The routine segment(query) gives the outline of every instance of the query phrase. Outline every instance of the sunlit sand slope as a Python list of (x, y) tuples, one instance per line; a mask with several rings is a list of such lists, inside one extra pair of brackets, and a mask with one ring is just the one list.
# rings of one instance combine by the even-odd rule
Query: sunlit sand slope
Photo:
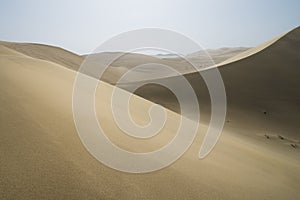
[[(190, 149), (173, 165), (157, 172), (137, 175), (122, 173), (104, 166), (92, 157), (83, 146), (78, 137), (72, 117), (72, 96), (73, 84), (76, 75), (74, 71), (69, 70), (59, 65), (26, 56), (0, 45), (0, 138), (0, 199), (150, 199), (299, 199), (300, 169), (299, 161), (296, 153), (283, 148), (271, 150), (263, 146), (264, 141), (256, 142), (250, 139), (234, 136), (225, 131), (214, 151), (205, 160), (198, 160), (197, 155), (206, 127), (202, 125), (198, 135)], [(155, 149), (163, 144), (173, 136), (179, 116), (172, 112), (168, 111), (168, 121), (160, 136), (152, 138), (144, 146), (142, 141), (136, 141), (124, 135), (116, 126), (109, 110), (109, 98), (114, 87), (104, 83), (100, 82), (96, 95), (96, 104), (97, 112), (100, 122), (107, 131), (108, 137), (118, 145), (133, 151), (145, 151)], [(133, 118), (142, 124), (148, 121), (148, 115), (143, 112), (153, 104), (138, 97), (133, 97), (131, 104), (139, 109), (132, 108)]]

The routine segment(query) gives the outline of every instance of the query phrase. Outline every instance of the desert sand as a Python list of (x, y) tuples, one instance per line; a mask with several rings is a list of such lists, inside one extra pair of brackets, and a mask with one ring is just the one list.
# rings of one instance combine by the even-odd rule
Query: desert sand
[[(63, 61), (64, 56), (71, 56), (75, 67), (82, 62), (80, 58), (61, 49), (52, 49), (46, 52), (47, 57), (42, 57), (36, 54), (32, 46), (25, 47), (21, 50), (5, 45), (0, 45), (0, 93), (0, 128), (1, 134), (0, 155), (0, 199), (295, 199), (299, 199), (300, 173), (299, 148), (293, 148), (289, 145), (299, 142), (299, 122), (299, 67), (300, 30), (296, 29), (279, 38), (264, 48), (252, 54), (219, 66), (228, 95), (228, 116), (224, 131), (217, 145), (210, 155), (203, 160), (199, 160), (197, 155), (205, 133), (209, 116), (209, 98), (202, 80), (196, 73), (186, 74), (200, 99), (204, 117), (200, 124), (199, 132), (194, 142), (187, 152), (174, 164), (164, 169), (152, 173), (142, 174), (131, 174), (119, 172), (103, 165), (90, 155), (81, 142), (76, 131), (72, 113), (72, 97), (73, 85), (76, 75), (69, 61)], [(146, 141), (142, 141), (130, 138), (117, 128), (109, 109), (111, 94), (114, 89), (122, 90), (100, 80), (96, 93), (96, 104), (97, 116), (104, 128), (108, 130), (108, 136), (115, 144), (130, 151), (145, 152), (159, 148), (174, 136), (174, 124), (178, 124), (179, 117), (177, 104), (172, 95), (155, 86), (145, 86), (137, 91), (138, 96), (132, 97), (132, 114), (137, 123), (144, 124), (150, 121), (145, 111), (154, 104), (150, 100), (161, 104), (172, 110), (167, 110), (167, 122), (160, 134)], [(170, 81), (176, 81), (176, 77), (170, 77)], [(284, 139), (280, 139), (277, 135), (282, 135)], [(263, 135), (270, 135), (269, 140)]]
[[(195, 68), (188, 63), (183, 59), (177, 56), (170, 58), (146, 55), (138, 53), (107, 52), (96, 53), (96, 57), (102, 59), (97, 59), (97, 66), (101, 65), (105, 68), (105, 62), (102, 61), (110, 60), (115, 57), (119, 57), (115, 61), (111, 63), (101, 78), (103, 81), (114, 84), (127, 72), (136, 66), (149, 63), (157, 63), (169, 66), (183, 74), (188, 73), (195, 72)], [(20, 43), (0, 41), (0, 45), (2, 45), (31, 57), (53, 62), (73, 70), (78, 71), (81, 64), (88, 55), (78, 55), (74, 53), (58, 47), (47, 45), (32, 43)], [(186, 56), (198, 66), (196, 67), (208, 67), (214, 64), (218, 64), (228, 59), (249, 49), (250, 48), (224, 48), (207, 50), (211, 58), (207, 56), (203, 50)], [(147, 76), (145, 72), (137, 71), (138, 76)], [(94, 71), (88, 74), (94, 76)], [(166, 74), (166, 77), (172, 76), (172, 74)], [(213, 59), (213, 63), (211, 59)]]
[[(300, 48), (300, 27), (273, 39), (259, 46), (246, 51), (214, 66), (204, 69), (203, 73), (211, 68), (218, 67), (224, 82), (228, 103), (228, 108), (227, 119), (233, 127), (239, 126), (243, 128), (243, 132), (253, 132), (254, 127), (260, 133), (275, 135), (282, 135), (288, 137), (295, 142), (300, 140), (298, 119), (300, 108), (300, 80), (298, 76), (300, 72), (299, 66), (300, 60), (299, 52)], [(165, 89), (157, 85), (153, 85), (149, 84), (139, 89), (136, 94), (151, 100), (177, 112), (179, 112), (177, 101), (172, 94)], [(210, 105), (209, 95), (204, 82), (199, 73), (189, 73), (184, 75), (190, 82), (199, 98), (200, 106), (203, 110), (205, 115), (209, 109)], [(177, 77), (171, 77), (166, 79), (173, 84), (177, 83)], [(129, 88), (136, 83), (128, 83), (121, 87), (125, 88)]]

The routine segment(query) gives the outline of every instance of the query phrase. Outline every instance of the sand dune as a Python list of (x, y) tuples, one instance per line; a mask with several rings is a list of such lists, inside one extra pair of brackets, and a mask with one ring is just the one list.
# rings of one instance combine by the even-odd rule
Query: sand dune
[(48, 61), (59, 64), (66, 67), (77, 71), (82, 62), (84, 58), (83, 57), (59, 47), (52, 46), (40, 44), (26, 43), (20, 43), (8, 42), (0, 41), (0, 45), (2, 45), (9, 48), (26, 55), (31, 57)]
[[(145, 55), (137, 53), (111, 52), (105, 52), (92, 55), (87, 59), (97, 59), (97, 69), (99, 64), (105, 66), (109, 63), (106, 62), (114, 60), (110, 65), (105, 74), (100, 79), (115, 85), (116, 83), (124, 74), (130, 70), (131, 74), (135, 73), (134, 77), (144, 77), (149, 79), (150, 74), (157, 74), (162, 78), (168, 77), (176, 75), (176, 73), (170, 73), (169, 71), (165, 71), (161, 67), (159, 74), (157, 72), (155, 67), (146, 67), (148, 68), (143, 70), (139, 69), (135, 69), (135, 67), (140, 65), (152, 63), (168, 66), (183, 74), (195, 72), (196, 71), (195, 67), (185, 60), (177, 55), (170, 57), (164, 57), (163, 55), (155, 56)], [(224, 61), (232, 57), (249, 49), (250, 48), (221, 48), (218, 49), (203, 51), (196, 52), (192, 54), (188, 55), (189, 60), (193, 62), (196, 67), (201, 68), (208, 67), (213, 65)], [(95, 76), (96, 72), (89, 72), (88, 75)], [(206, 54), (209, 53), (209, 56)], [(88, 55), (84, 56), (87, 57)]]
[[(97, 67), (102, 64), (104, 65), (106, 60), (110, 60), (112, 57), (116, 57), (120, 56), (116, 61), (110, 64), (111, 67), (108, 68), (101, 79), (108, 83), (115, 84), (120, 78), (124, 74), (129, 70), (138, 65), (149, 63), (160, 63), (172, 66), (183, 73), (190, 72), (194, 70), (188, 65), (182, 65), (181, 63), (173, 61), (165, 61), (161, 59), (150, 56), (134, 53), (129, 53), (107, 52), (96, 55), (100, 57), (103, 63), (97, 61)], [(28, 43), (19, 43), (0, 41), (0, 45), (2, 45), (9, 48), (28, 56), (58, 64), (73, 70), (78, 71), (81, 64), (87, 55), (81, 56), (71, 52), (58, 47), (48, 45)], [(95, 72), (92, 72), (87, 75), (93, 76)], [(145, 73), (143, 72), (136, 72), (139, 73)]]
[[(205, 120), (201, 124), (199, 133), (190, 149), (173, 165), (157, 172), (146, 174), (132, 174), (122, 173), (107, 167), (95, 160), (82, 145), (77, 134), (72, 114), (72, 92), (76, 73), (58, 64), (21, 53), (0, 45), (0, 93), (0, 132), (1, 136), (0, 153), (0, 199), (7, 199), (295, 199), (299, 199), (300, 172), (299, 149), (292, 149), (289, 143), (299, 141), (287, 140), (285, 136), (297, 138), (296, 129), (300, 127), (296, 122), (299, 117), (299, 83), (297, 77), (299, 73), (299, 28), (287, 34), (267, 48), (239, 61), (228, 64), (220, 68), (227, 90), (229, 106), (228, 122), (221, 138), (214, 151), (205, 160), (199, 160), (197, 156), (205, 132), (207, 128)], [(97, 115), (107, 132), (108, 136), (115, 144), (130, 151), (143, 152), (159, 148), (173, 137), (180, 115), (168, 110), (167, 122), (160, 135), (153, 137), (148, 141), (133, 139), (125, 135), (115, 124), (109, 109), (111, 93), (115, 87), (100, 81), (96, 94), (96, 105)], [(163, 89), (150, 85), (140, 89), (137, 93), (153, 101), (163, 102), (176, 112), (176, 102), (170, 93), (163, 93)], [(134, 119), (142, 125), (150, 121), (145, 111), (154, 104), (135, 95), (132, 99), (132, 104), (136, 108), (131, 110)], [(203, 81), (195, 74), (188, 74), (187, 77), (201, 99), (204, 114), (209, 115), (208, 96)], [(56, 52), (48, 52), (49, 60), (56, 60)], [(167, 80), (176, 82), (176, 76)], [(279, 134), (284, 136), (283, 140), (276, 136)], [(270, 134), (269, 140), (263, 134)]]
[[(262, 133), (283, 135), (296, 140), (300, 139), (298, 132), (300, 128), (298, 121), (300, 108), (300, 87), (299, 70), (300, 58), (299, 54), (300, 50), (300, 27), (286, 34), (280, 36), (255, 48), (246, 51), (215, 66), (218, 67), (223, 79), (226, 90), (228, 102), (228, 114), (227, 119), (229, 123), (228, 126), (239, 127), (243, 128), (243, 132), (250, 134)], [(140, 96), (160, 104), (179, 113), (178, 103), (173, 95), (164, 88), (157, 85), (149, 84), (135, 92)], [(201, 103), (200, 106), (203, 112), (204, 120), (208, 121), (209, 106), (210, 102), (208, 92), (204, 82), (197, 72), (185, 75), (195, 90)], [(178, 82), (176, 77), (172, 77), (165, 80), (175, 84)], [(129, 83), (120, 86), (126, 89), (131, 87), (136, 83)], [(187, 97), (186, 104), (190, 103)]]
[[(106, 52), (97, 54), (97, 67), (102, 64), (104, 68), (107, 61), (115, 57), (119, 58), (114, 61), (100, 79), (111, 84), (116, 84), (120, 77), (130, 70), (134, 71), (139, 76), (148, 76), (146, 75), (152, 72), (147, 71), (133, 70), (134, 67), (140, 65), (150, 63), (157, 63), (169, 66), (175, 69), (181, 73), (190, 73), (195, 71), (194, 67), (192, 66), (183, 59), (178, 57), (168, 58), (145, 55), (137, 53), (108, 52)], [(74, 53), (58, 47), (47, 45), (28, 43), (20, 43), (0, 41), (0, 44), (16, 51), (32, 57), (55, 63), (76, 71), (78, 70), (83, 61), (88, 55), (83, 55), (81, 56)], [(220, 48), (222, 49), (207, 50), (211, 57), (207, 56), (203, 51), (196, 52), (187, 56), (194, 61), (192, 62), (198, 66), (205, 67), (210, 66), (214, 63), (210, 60), (212, 58), (216, 64), (247, 50), (249, 48)], [(175, 75), (165, 72), (166, 76), (170, 76)], [(88, 75), (92, 76), (96, 73), (92, 72)]]
[[(212, 65), (221, 63), (226, 60), (242, 53), (250, 49), (251, 48), (242, 47), (238, 47), (234, 48), (227, 48), (211, 49), (203, 50), (189, 54), (186, 56), (193, 64), (197, 66), (201, 66), (201, 68), (208, 67)], [(177, 57), (178, 58), (171, 57), (173, 58), (164, 58), (165, 60), (181, 62), (182, 63), (188, 65), (185, 60)]]
[[(140, 54), (136, 53), (110, 52), (105, 53), (98, 53), (89, 55), (87, 59), (88, 61), (95, 60), (95, 65), (94, 70), (85, 73), (91, 76), (95, 77), (96, 72), (101, 64), (103, 68), (109, 64), (110, 67), (106, 69), (106, 71), (100, 79), (104, 81), (115, 85), (120, 78), (127, 72), (130, 70), (131, 73), (135, 73), (135, 77), (146, 77), (153, 73), (157, 74), (156, 67), (146, 67), (148, 68), (143, 70), (134, 68), (140, 65), (155, 63), (153, 64), (159, 64), (168, 66), (172, 68), (181, 73), (190, 73), (195, 71), (195, 68), (181, 59), (177, 60), (173, 60), (163, 59), (153, 56)], [(161, 77), (165, 77), (174, 76), (175, 74), (168, 71), (164, 71), (161, 69), (160, 73), (159, 73)], [(112, 63), (107, 63), (112, 61)]]

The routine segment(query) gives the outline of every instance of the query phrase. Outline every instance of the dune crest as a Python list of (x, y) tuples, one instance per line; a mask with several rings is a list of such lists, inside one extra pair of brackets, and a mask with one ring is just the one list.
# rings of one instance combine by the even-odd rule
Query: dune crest
[[(92, 157), (84, 147), (79, 139), (73, 119), (72, 110), (72, 93), (76, 72), (56, 63), (20, 53), (0, 45), (0, 136), (0, 199), (173, 199), (299, 199), (300, 172), (299, 149), (291, 147), (288, 142), (298, 143), (287, 136), (297, 137), (299, 112), (299, 58), (300, 29), (296, 29), (286, 35), (263, 51), (241, 60), (224, 66), (220, 68), (227, 90), (229, 107), (228, 120), (224, 132), (214, 151), (205, 160), (199, 160), (197, 154), (207, 126), (205, 120), (201, 122), (199, 132), (192, 145), (184, 155), (172, 165), (154, 173), (133, 175), (116, 171), (105, 166)], [(126, 135), (115, 125), (109, 110), (111, 92), (116, 87), (100, 81), (96, 94), (96, 107), (97, 115), (107, 130), (108, 137), (118, 146), (131, 151), (146, 152), (159, 148), (172, 138), (180, 115), (168, 110), (168, 122), (161, 135), (148, 141), (134, 140)], [(146, 86), (137, 91), (138, 94), (152, 101), (164, 102), (176, 111), (176, 102), (171, 94), (156, 86)], [(209, 115), (209, 98), (203, 81), (195, 74), (185, 75), (193, 86), (202, 103), (203, 115)], [(145, 112), (154, 103), (133, 95), (133, 109), (132, 114), (137, 123), (144, 124), (150, 120)], [(50, 60), (56, 59), (57, 51), (48, 54)], [(176, 76), (167, 80), (176, 82)], [(264, 136), (265, 132), (270, 135), (269, 139)]]
[[(232, 125), (241, 127), (246, 130), (242, 132), (253, 132), (253, 128), (259, 132), (279, 133), (296, 140), (300, 139), (298, 132), (300, 128), (298, 121), (300, 106), (300, 80), (299, 78), (300, 70), (299, 66), (300, 62), (300, 27), (291, 31), (257, 47), (249, 50), (218, 65), (217, 66), (222, 76), (226, 90), (228, 102), (228, 114), (227, 118)], [(136, 94), (150, 100), (162, 105), (179, 113), (179, 106), (175, 97), (167, 89), (157, 85), (148, 84), (136, 91)], [(210, 103), (208, 91), (203, 80), (198, 72), (184, 75), (193, 87), (198, 97), (205, 121), (209, 121), (209, 110)], [(176, 77), (170, 77), (165, 80), (175, 85), (178, 82)], [(136, 83), (129, 83), (119, 86), (125, 89), (133, 87)], [(186, 101), (188, 104), (188, 97)]]

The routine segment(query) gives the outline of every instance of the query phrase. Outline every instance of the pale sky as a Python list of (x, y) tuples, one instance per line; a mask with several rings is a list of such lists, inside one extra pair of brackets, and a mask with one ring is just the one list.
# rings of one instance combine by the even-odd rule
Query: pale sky
[(0, 0), (1, 4), (0, 9), (0, 40), (49, 44), (62, 47), (80, 54), (85, 54), (91, 52), (101, 43), (117, 34), (135, 29), (155, 27), (177, 31), (193, 39), (206, 48), (212, 48), (242, 46), (255, 46), (292, 29), (300, 25), (300, 0), (253, 0), (249, 1), (235, 0), (124, 0), (87, 0), (83, 1), (75, 0), (53, 0), (49, 1), (39, 0)]

